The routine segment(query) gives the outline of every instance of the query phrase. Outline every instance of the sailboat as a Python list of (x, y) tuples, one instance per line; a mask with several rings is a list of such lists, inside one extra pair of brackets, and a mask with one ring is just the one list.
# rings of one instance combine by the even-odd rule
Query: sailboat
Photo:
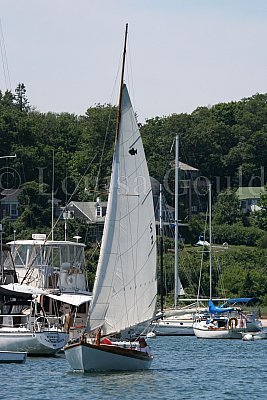
[[(238, 339), (242, 338), (242, 333), (247, 332), (261, 332), (261, 323), (254, 318), (250, 319), (244, 315), (240, 307), (234, 307), (234, 305), (239, 304), (243, 300), (253, 300), (251, 299), (230, 299), (224, 304), (220, 306), (215, 305), (212, 299), (212, 240), (211, 217), (211, 184), (209, 184), (209, 233), (210, 241), (209, 249), (210, 277), (210, 298), (208, 304), (208, 313), (204, 314), (199, 314), (193, 325), (194, 334), (199, 338), (206, 339)], [(232, 305), (231, 307), (227, 307), (227, 305)]]
[(174, 280), (175, 284), (174, 297), (174, 308), (166, 310), (163, 306), (163, 235), (162, 212), (162, 187), (160, 184), (160, 224), (161, 272), (161, 310), (157, 315), (157, 319), (151, 323), (151, 330), (158, 336), (194, 336), (193, 325), (193, 315), (200, 309), (196, 307), (195, 302), (194, 302), (184, 307), (178, 307), (178, 296), (184, 294), (184, 291), (179, 277), (178, 270), (179, 235), (178, 222), (178, 217), (179, 195), (178, 191), (179, 183), (179, 136), (177, 133), (175, 140), (175, 251), (174, 274), (175, 278)]
[(126, 25), (123, 56), (116, 135), (107, 211), (99, 259), (93, 291), (93, 295), (89, 309), (87, 326), (78, 343), (71, 343), (64, 347), (66, 359), (74, 370), (88, 371), (123, 370), (144, 370), (149, 368), (153, 359), (149, 346), (144, 343), (144, 339), (134, 342), (112, 342), (107, 337), (121, 332), (130, 327), (153, 319), (156, 307), (157, 293), (157, 257), (155, 220), (152, 193), (147, 164), (141, 137), (127, 88), (123, 81), (125, 61), (128, 25)]

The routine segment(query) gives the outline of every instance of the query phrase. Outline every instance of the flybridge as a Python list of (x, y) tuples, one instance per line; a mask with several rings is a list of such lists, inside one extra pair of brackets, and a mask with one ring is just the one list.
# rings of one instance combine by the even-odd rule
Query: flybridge
[(66, 292), (87, 291), (85, 268), (85, 256), (84, 251), (85, 245), (82, 243), (66, 241), (54, 241), (46, 240), (46, 235), (42, 234), (34, 234), (31, 240), (16, 240), (8, 243), (11, 249), (11, 252), (14, 262), (16, 273), (18, 283), (29, 285), (39, 288), (46, 289), (58, 289), (62, 292)]

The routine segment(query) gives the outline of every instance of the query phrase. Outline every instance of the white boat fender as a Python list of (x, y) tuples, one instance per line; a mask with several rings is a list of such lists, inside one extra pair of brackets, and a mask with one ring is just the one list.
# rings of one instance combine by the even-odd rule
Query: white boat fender
[(148, 338), (156, 338), (156, 333), (151, 331), (152, 332), (148, 332), (146, 336)]
[(244, 340), (242, 341), (249, 341), (253, 340), (253, 335), (249, 334), (245, 334), (242, 339)]

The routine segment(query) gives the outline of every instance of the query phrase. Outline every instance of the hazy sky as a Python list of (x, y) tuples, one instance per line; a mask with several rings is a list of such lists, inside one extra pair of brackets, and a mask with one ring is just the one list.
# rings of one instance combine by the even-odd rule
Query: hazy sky
[[(139, 121), (143, 122), (148, 118), (186, 112), (191, 113), (195, 108), (249, 97), (258, 92), (267, 93), (267, 0), (0, 0), (0, 15), (12, 92), (21, 81), (25, 84), (29, 101), (39, 111), (67, 112), (83, 115), (87, 108), (99, 103), (117, 104), (118, 88), (117, 76), (120, 65), (125, 25), (129, 22), (129, 35), (126, 80)], [(5, 91), (7, 82), (1, 57), (0, 90)]]

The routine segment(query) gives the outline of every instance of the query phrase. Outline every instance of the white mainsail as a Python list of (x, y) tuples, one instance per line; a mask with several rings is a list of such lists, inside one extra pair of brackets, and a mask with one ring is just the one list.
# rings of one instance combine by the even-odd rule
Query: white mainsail
[(119, 131), (116, 139), (107, 211), (100, 255), (89, 313), (89, 319), (86, 331), (91, 331), (101, 327), (104, 335), (120, 331), (150, 319), (154, 316), (156, 305), (157, 285), (156, 268), (157, 260), (155, 218), (154, 213), (152, 192), (148, 170), (142, 141), (126, 85), (123, 85), (121, 103), (121, 109)]

